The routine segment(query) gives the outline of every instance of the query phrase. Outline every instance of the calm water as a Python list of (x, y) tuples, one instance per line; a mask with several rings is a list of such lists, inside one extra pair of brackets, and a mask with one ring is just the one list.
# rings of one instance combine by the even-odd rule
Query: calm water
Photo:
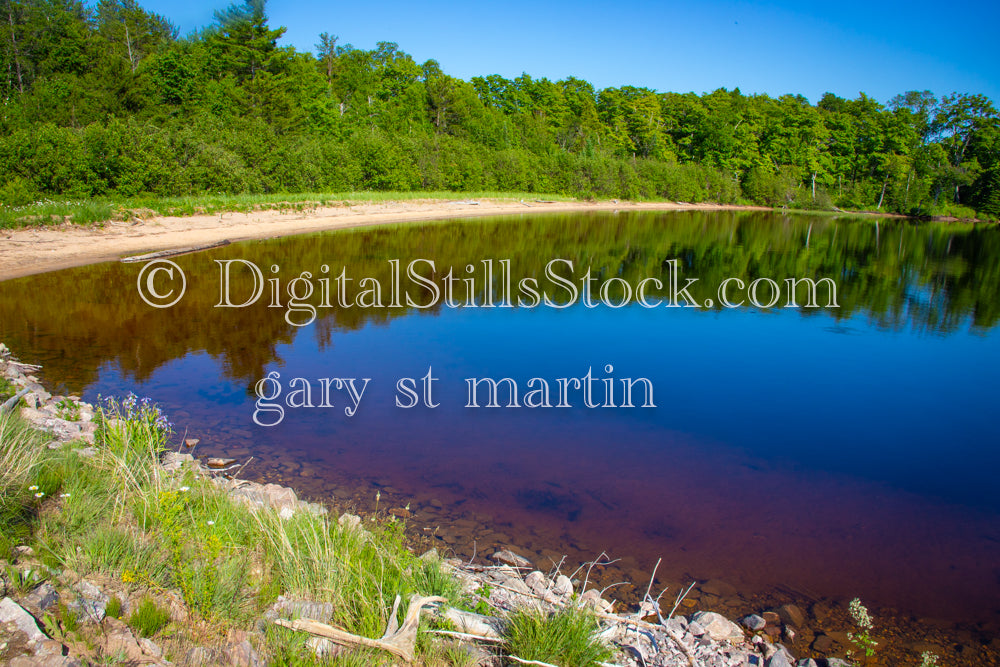
[[(994, 228), (861, 222), (756, 213), (672, 213), (516, 217), (344, 232), (241, 244), (175, 259), (188, 276), (188, 292), (179, 304), (163, 311), (147, 307), (136, 294), (137, 265), (105, 264), (15, 280), (0, 284), (0, 337), (26, 361), (45, 364), (45, 381), (88, 398), (131, 390), (156, 398), (186, 436), (202, 438), (199, 451), (255, 456), (253, 474), (294, 484), (317, 497), (381, 499), (382, 507), (410, 505), (418, 525), (433, 527), (458, 554), (509, 542), (536, 553), (585, 560), (607, 549), (635, 579), (645, 579), (659, 556), (664, 582), (721, 578), (749, 593), (780, 587), (813, 597), (854, 597), (923, 615), (990, 620), (1000, 613), (1000, 500), (996, 380), (1000, 365), (1000, 232)], [(251, 308), (220, 309), (218, 259), (249, 259), (283, 284), (303, 271), (353, 277), (345, 296), (359, 298), (359, 278), (374, 277), (388, 305), (393, 281), (388, 260), (433, 259), (439, 287), (449, 267), (457, 278), (476, 276), (474, 294), (457, 282), (456, 301), (485, 300), (482, 261), (511, 259), (513, 283), (533, 276), (557, 302), (567, 294), (544, 280), (544, 266), (552, 259), (572, 260), (578, 278), (590, 266), (595, 288), (615, 276), (635, 286), (646, 277), (668, 278), (668, 260), (678, 259), (682, 278), (699, 278), (691, 293), (699, 302), (711, 297), (723, 279), (830, 277), (838, 284), (839, 309), (607, 308), (321, 308), (315, 323), (295, 328), (284, 320), (285, 308), (267, 308), (268, 292)], [(583, 376), (650, 379), (656, 408), (587, 408), (577, 391), (569, 408), (467, 408), (466, 377), (496, 377), (549, 379), (555, 404), (558, 378)], [(345, 416), (346, 393), (333, 391), (334, 408), (293, 409), (272, 429), (253, 424), (254, 384), (272, 370), (290, 378), (371, 378), (354, 417)], [(435, 407), (397, 408), (396, 379), (423, 377), (433, 368)], [(234, 303), (250, 292), (245, 272), (235, 272)], [(428, 295), (409, 283), (415, 299)]]

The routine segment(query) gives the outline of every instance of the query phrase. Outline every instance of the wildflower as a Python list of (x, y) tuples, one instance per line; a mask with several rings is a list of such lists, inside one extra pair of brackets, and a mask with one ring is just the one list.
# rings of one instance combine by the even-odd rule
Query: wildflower
[(211, 526), (215, 525), (215, 522), (211, 520), (209, 520), (205, 523), (209, 526)]
[(179, 491), (183, 492), (187, 492), (190, 491), (190, 487), (186, 486), (181, 486), (183, 487), (180, 487)]
[(123, 570), (121, 577), (123, 583), (130, 583), (136, 580), (134, 573), (130, 570)]
[(42, 498), (45, 495), (44, 492), (38, 492), (34, 494), (34, 497), (38, 498)]
[(61, 495), (60, 493), (60, 498), (67, 498), (71, 497), (71, 494), (69, 493), (62, 493)]
[(36, 485), (32, 485), (28, 487), (29, 492), (30, 491), (37, 491), (39, 487)]

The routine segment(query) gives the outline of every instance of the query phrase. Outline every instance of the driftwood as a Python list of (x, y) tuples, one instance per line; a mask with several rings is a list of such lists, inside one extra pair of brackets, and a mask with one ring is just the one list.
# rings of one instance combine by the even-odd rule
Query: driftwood
[(231, 243), (228, 239), (199, 246), (176, 249), (166, 250), (140, 255), (124, 257), (119, 260), (123, 263), (130, 263), (143, 262), (155, 259), (174, 256), (225, 246)]
[(335, 627), (309, 619), (300, 619), (292, 621), (277, 619), (276, 624), (297, 631), (301, 631), (329, 639), (338, 644), (345, 646), (361, 646), (383, 650), (393, 654), (408, 663), (413, 661), (414, 657), (420, 611), (424, 606), (446, 602), (445, 598), (436, 596), (432, 597), (413, 596), (405, 616), (402, 626), (397, 625), (396, 614), (401, 598), (397, 596), (385, 633), (380, 639), (373, 639), (356, 635)]
[(0, 414), (12, 411), (21, 398), (31, 391), (30, 388), (24, 388), (12, 397), (5, 401), (1, 407), (0, 405)]

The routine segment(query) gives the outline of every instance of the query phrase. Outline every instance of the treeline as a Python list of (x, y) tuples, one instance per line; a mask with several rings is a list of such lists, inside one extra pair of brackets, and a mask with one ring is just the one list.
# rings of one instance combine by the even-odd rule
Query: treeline
[(4, 103), (0, 113), (0, 201), (17, 206), (47, 195), (70, 197), (375, 190), (484, 190), (562, 193), (583, 196), (756, 203), (803, 208), (865, 208), (916, 214), (1000, 215), (1000, 119), (991, 101), (982, 95), (956, 94), (937, 98), (929, 92), (906, 92), (884, 105), (862, 94), (852, 101), (828, 93), (814, 106), (801, 96), (747, 95), (722, 89), (704, 95), (667, 93), (629, 86), (599, 90), (581, 79), (477, 77), (468, 82), (446, 75), (433, 59), (420, 65), (391, 42), (369, 51), (338, 44), (338, 38), (322, 33), (314, 55), (276, 44), (285, 30), (268, 26), (263, 0), (249, 0), (217, 13), (214, 25), (183, 39), (164, 17), (143, 10), (134, 0), (102, 0), (92, 9), (75, 0), (1, 0), (0, 65)]

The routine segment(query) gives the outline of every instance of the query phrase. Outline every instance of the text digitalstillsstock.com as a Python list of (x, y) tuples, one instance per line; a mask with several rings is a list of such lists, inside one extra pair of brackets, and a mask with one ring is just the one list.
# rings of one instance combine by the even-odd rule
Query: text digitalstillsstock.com
[[(551, 379), (532, 377), (521, 385), (512, 378), (466, 378), (466, 408), (571, 408), (575, 407), (598, 408), (655, 408), (653, 383), (647, 378), (596, 377), (591, 366), (582, 377), (567, 377)], [(257, 398), (252, 419), (257, 425), (267, 427), (276, 426), (283, 421), (288, 409), (333, 408), (344, 406), (343, 411), (348, 418), (356, 415), (372, 379), (352, 377), (314, 378), (295, 377), (284, 383), (278, 371), (272, 371), (255, 383), (254, 391)], [(433, 376), (433, 367), (428, 367), (427, 373), (420, 378), (402, 376), (395, 383), (395, 407), (405, 409), (417, 407), (436, 408), (441, 404), (435, 398), (435, 383), (441, 379)], [(602, 368), (607, 375), (613, 374), (614, 367), (610, 363)]]
[[(415, 309), (448, 308), (546, 308), (563, 309), (579, 304), (589, 308), (603, 307), (617, 309), (633, 304), (649, 309), (686, 307), (731, 309), (749, 306), (760, 308), (837, 308), (837, 285), (831, 278), (787, 278), (781, 281), (762, 276), (748, 282), (733, 276), (720, 281), (712, 298), (696, 299), (693, 293), (697, 278), (682, 277), (679, 259), (663, 261), (660, 277), (650, 276), (632, 283), (607, 269), (595, 270), (588, 266), (579, 276), (573, 260), (558, 258), (549, 260), (539, 277), (529, 276), (515, 281), (510, 259), (487, 259), (460, 269), (450, 267), (441, 272), (433, 260), (415, 259), (404, 265), (400, 259), (387, 260), (388, 278), (381, 281), (373, 276), (350, 276), (346, 267), (333, 273), (327, 263), (319, 266), (316, 273), (306, 270), (283, 282), (280, 265), (270, 265), (267, 272), (247, 259), (213, 260), (219, 271), (219, 298), (215, 308), (246, 308), (264, 300), (268, 308), (281, 309), (288, 324), (299, 328), (314, 323), (320, 310), (359, 308)], [(168, 308), (182, 299), (187, 283), (182, 268), (168, 260), (161, 259), (148, 262), (139, 273), (137, 284), (140, 297), (152, 307)], [(826, 301), (820, 305), (820, 287)]]

